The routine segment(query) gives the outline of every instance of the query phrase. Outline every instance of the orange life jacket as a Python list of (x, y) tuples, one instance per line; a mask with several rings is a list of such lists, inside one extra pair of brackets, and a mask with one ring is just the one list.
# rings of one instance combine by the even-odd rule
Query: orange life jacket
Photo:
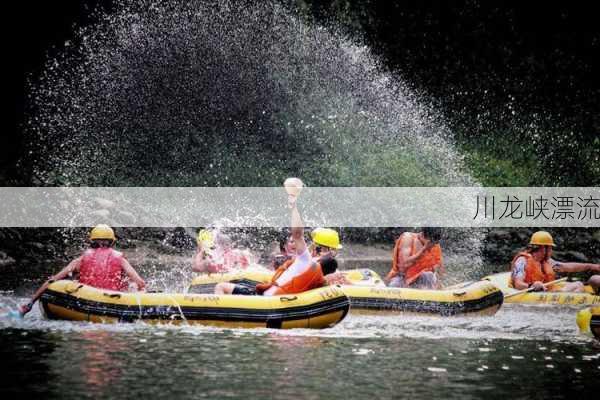
[(278, 288), (274, 294), (274, 295), (278, 295), (299, 293), (323, 286), (326, 284), (320, 263), (314, 263), (302, 273), (294, 277), (288, 282), (280, 286), (276, 284), (277, 279), (293, 264), (294, 259), (290, 259), (277, 268), (272, 278), (270, 283), (262, 284), (258, 284), (256, 287), (257, 293), (263, 294), (262, 293), (274, 286)]
[[(529, 252), (519, 252), (513, 259), (511, 263), (511, 269), (514, 268), (515, 261), (520, 257), (525, 257), (526, 261), (524, 282), (530, 285), (537, 281), (545, 283), (555, 280), (555, 274), (552, 267), (548, 261), (544, 261), (543, 264), (536, 260), (534, 258)], [(511, 276), (511, 283), (512, 281), (512, 274)]]
[[(432, 272), (440, 266), (442, 261), (442, 253), (440, 244), (435, 244), (434, 246), (422, 253), (422, 255), (414, 261), (412, 265), (403, 272), (404, 276), (405, 284), (409, 285), (415, 281), (423, 272), (430, 271)], [(403, 242), (408, 238), (412, 240), (411, 244), (410, 257), (417, 253), (416, 248), (416, 242), (419, 240), (415, 233), (408, 232), (404, 232), (397, 240), (394, 248), (392, 262), (393, 262), (391, 271), (387, 274), (387, 280), (391, 279), (399, 274), (399, 261), (402, 256), (401, 251)]]

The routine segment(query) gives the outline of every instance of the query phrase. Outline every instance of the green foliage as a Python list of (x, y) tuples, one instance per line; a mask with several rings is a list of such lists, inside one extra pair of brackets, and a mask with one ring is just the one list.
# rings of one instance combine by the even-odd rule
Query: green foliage
[(600, 182), (600, 139), (589, 143), (583, 138), (575, 136), (560, 129), (543, 134), (544, 141), (534, 142), (531, 135), (510, 133), (498, 131), (488, 135), (480, 134), (473, 137), (457, 134), (458, 147), (463, 154), (467, 171), (484, 186), (598, 186)]
[(535, 159), (526, 157), (527, 152), (516, 143), (511, 144), (501, 143), (498, 140), (493, 146), (481, 144), (481, 142), (459, 143), (459, 147), (464, 155), (465, 166), (475, 179), (484, 186), (493, 186), (497, 187), (506, 186), (541, 186), (538, 163)]

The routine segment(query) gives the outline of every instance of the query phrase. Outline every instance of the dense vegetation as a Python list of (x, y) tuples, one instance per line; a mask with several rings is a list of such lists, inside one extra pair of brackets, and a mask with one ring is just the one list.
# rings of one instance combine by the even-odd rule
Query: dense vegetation
[(288, 2), (300, 8), (308, 18), (344, 27), (350, 35), (358, 35), (383, 58), (387, 68), (399, 74), (421, 91), (435, 98), (440, 109), (444, 111), (471, 173), (483, 184), (489, 186), (598, 186), (600, 182), (600, 109), (597, 101), (600, 91), (597, 55), (600, 49), (600, 34), (588, 5), (574, 4), (551, 5), (543, 2), (505, 2), (500, 6), (493, 2), (471, 1), (383, 2), (371, 0), (346, 1), (342, 0), (315, 1), (307, 0)]
[[(478, 1), (385, 2), (370, 0), (280, 0), (281, 4), (299, 13), (305, 19), (351, 37), (354, 42), (367, 44), (381, 60), (381, 67), (397, 76), (433, 103), (435, 111), (441, 113), (464, 160), (466, 170), (484, 185), (598, 185), (600, 181), (600, 137), (600, 114), (597, 102), (600, 92), (597, 55), (600, 44), (600, 36), (591, 11), (580, 5), (551, 5), (539, 2), (510, 2), (499, 5)], [(266, 125), (270, 138), (250, 138), (248, 145), (229, 153), (227, 140), (213, 143), (216, 154), (222, 154), (222, 171), (214, 178), (186, 182), (190, 184), (226, 185), (249, 179), (245, 171), (256, 170), (254, 184), (274, 184), (293, 171), (304, 174), (313, 184), (337, 185), (411, 185), (421, 183), (427, 185), (452, 183), (447, 179), (438, 180), (421, 174), (430, 164), (404, 149), (376, 145), (355, 150), (366, 154), (358, 157), (347, 147), (341, 152), (334, 143), (314, 143), (314, 137), (296, 132), (294, 115), (276, 115), (277, 109)], [(3, 138), (0, 181), (6, 184), (37, 184), (25, 162), (15, 163), (27, 150), (24, 124), (32, 110), (29, 89), (23, 79), (37, 80), (47, 66), (43, 60), (61, 53), (65, 42), (74, 40), (73, 22), (82, 26), (95, 20), (95, 0), (77, 5), (64, 4), (62, 9), (22, 9), (23, 20), (34, 21), (39, 32), (20, 37), (12, 43), (21, 56), (16, 66), (23, 78), (13, 81), (17, 107), (16, 123)], [(308, 163), (304, 154), (298, 154), (298, 161), (273, 162), (274, 156), (252, 161), (251, 156), (271, 145), (275, 155), (298, 150), (297, 143), (307, 143), (311, 158)], [(127, 181), (121, 183), (117, 170), (113, 181), (97, 182), (107, 184), (140, 184), (140, 178), (125, 166)], [(169, 165), (148, 172), (175, 181), (177, 176)], [(210, 178), (210, 162), (201, 158), (195, 167)], [(141, 141), (135, 145), (151, 149), (162, 144), (150, 141)], [(57, 176), (49, 180), (57, 184), (69, 183), (69, 177)], [(240, 169), (237, 159), (247, 158), (251, 168)], [(353, 120), (334, 129), (355, 128)], [(103, 7), (110, 12), (115, 5), (103, 1)], [(122, 162), (136, 164), (141, 160), (125, 158)], [(151, 158), (140, 161), (157, 166)], [(326, 173), (314, 175), (326, 165)], [(49, 20), (53, 12), (62, 17)], [(357, 171), (373, 171), (368, 176)], [(194, 147), (194, 136), (188, 139)]]

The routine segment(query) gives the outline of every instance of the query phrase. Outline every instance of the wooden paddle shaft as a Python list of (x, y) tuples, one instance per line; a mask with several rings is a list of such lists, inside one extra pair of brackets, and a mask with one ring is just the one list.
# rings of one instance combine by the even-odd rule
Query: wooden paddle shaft
[[(518, 291), (518, 292), (513, 293), (504, 296), (505, 299), (508, 298), (518, 295), (533, 291), (534, 287), (530, 287), (530, 288)], [(554, 284), (562, 282), (567, 280), (567, 277), (563, 278), (562, 278), (549, 282), (543, 284), (543, 287), (547, 287)]]

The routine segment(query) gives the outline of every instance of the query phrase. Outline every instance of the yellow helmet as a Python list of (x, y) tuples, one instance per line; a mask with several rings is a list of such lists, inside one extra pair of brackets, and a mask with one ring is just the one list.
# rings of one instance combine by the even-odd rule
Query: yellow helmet
[(548, 232), (544, 231), (537, 231), (532, 235), (529, 243), (530, 245), (549, 246), (555, 246), (552, 236)]
[(109, 226), (105, 224), (97, 224), (91, 231), (89, 236), (90, 240), (99, 240), (97, 239), (111, 240), (115, 241), (116, 239), (113, 229)]
[(334, 249), (341, 249), (342, 247), (339, 237), (338, 232), (332, 229), (328, 228), (315, 228), (311, 233), (311, 238), (315, 244), (323, 246)]
[(209, 230), (204, 229), (199, 231), (197, 237), (197, 242), (199, 246), (201, 242), (203, 246), (208, 248), (212, 248), (214, 244), (214, 238), (212, 232)]

